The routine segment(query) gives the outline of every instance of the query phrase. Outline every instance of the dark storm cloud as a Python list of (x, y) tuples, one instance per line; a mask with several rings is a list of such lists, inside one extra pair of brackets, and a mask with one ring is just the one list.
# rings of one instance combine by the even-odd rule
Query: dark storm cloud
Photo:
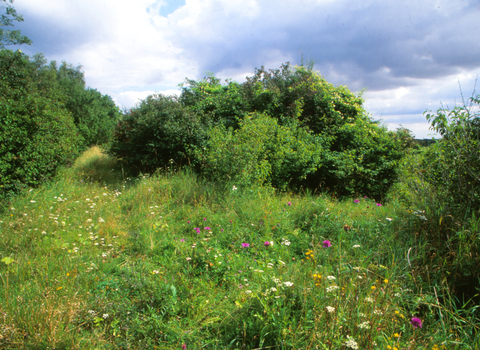
[[(308, 8), (294, 10), (281, 2), (276, 6), (265, 2), (259, 15), (253, 18), (237, 20), (233, 17), (221, 19), (217, 17), (213, 23), (206, 23), (207, 30), (203, 31), (201, 25), (197, 34), (185, 33), (179, 37), (179, 43), (195, 57), (200, 65), (200, 71), (220, 71), (224, 69), (242, 67), (250, 68), (270, 64), (266, 61), (269, 52), (276, 51), (298, 63), (302, 54), (316, 61), (316, 66), (323, 74), (341, 78), (342, 82), (377, 90), (415, 84), (417, 79), (433, 79), (457, 73), (464, 69), (474, 69), (480, 67), (480, 43), (474, 33), (480, 33), (480, 8), (472, 2), (459, 1), (449, 6), (447, 2), (388, 1), (378, 2), (366, 2), (361, 5), (344, 2), (311, 4)], [(223, 27), (223, 21), (231, 23), (229, 28)], [(213, 37), (212, 32), (219, 34)]]

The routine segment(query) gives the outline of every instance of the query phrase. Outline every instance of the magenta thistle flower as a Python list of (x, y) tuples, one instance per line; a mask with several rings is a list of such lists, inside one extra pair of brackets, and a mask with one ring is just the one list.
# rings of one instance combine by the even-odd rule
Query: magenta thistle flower
[(199, 229), (201, 228), (195, 228), (195, 230), (197, 233), (198, 234), (199, 234), (201, 230)]
[(205, 223), (207, 220), (205, 217), (204, 219)]
[(382, 206), (382, 204), (381, 203), (377, 203), (376, 206)]
[(185, 343), (183, 343), (182, 346), (182, 350), (186, 350), (187, 347)]
[(182, 239), (179, 241), (183, 242), (186, 240)]
[(211, 230), (211, 228), (207, 226), (208, 227), (203, 228), (206, 230)]
[(323, 242), (323, 248), (327, 248), (331, 246), (331, 242), (327, 240), (326, 240), (324, 241)]
[(245, 248), (247, 248), (251, 245), (248, 243), (242, 243), (242, 247)]
[(190, 221), (187, 221), (187, 224), (190, 224)]
[(360, 202), (359, 199), (355, 199), (354, 202), (355, 203), (359, 203)]
[(287, 205), (290, 206), (293, 204), (290, 202), (288, 202)]
[(410, 322), (415, 329), (419, 327), (420, 328), (422, 328), (422, 322), (419, 318), (415, 317), (413, 317)]
[(270, 242), (269, 241), (265, 241), (264, 244), (264, 246), (270, 246)]

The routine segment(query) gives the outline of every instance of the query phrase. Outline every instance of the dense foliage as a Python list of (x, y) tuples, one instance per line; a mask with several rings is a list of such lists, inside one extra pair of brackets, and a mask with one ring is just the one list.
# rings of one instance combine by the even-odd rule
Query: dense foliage
[(53, 175), (60, 165), (71, 164), (81, 149), (91, 144), (108, 142), (113, 133), (113, 128), (121, 113), (108, 96), (102, 96), (97, 90), (85, 89), (85, 83), (80, 67), (74, 68), (64, 62), (59, 68), (53, 60), (49, 65), (42, 55), (38, 54), (31, 58), (19, 51), (0, 50), (0, 197), (16, 192), (23, 187), (37, 185)]
[(451, 109), (441, 107), (435, 114), (430, 111), (425, 112), (433, 130), (439, 133), (442, 138), (427, 148), (412, 154), (402, 162), (400, 181), (395, 186), (394, 197), (402, 198), (412, 209), (418, 218), (416, 225), (423, 245), (418, 264), (418, 269), (423, 271), (427, 277), (440, 285), (448, 284), (462, 303), (479, 302), (478, 293), (480, 289), (478, 271), (480, 271), (480, 190), (480, 128), (478, 108), (480, 97), (475, 95), (470, 98), (470, 107), (465, 104)]
[[(133, 109), (117, 127), (115, 139), (110, 153), (145, 172), (166, 166), (173, 161), (178, 164), (187, 161), (212, 180), (237, 179), (242, 185), (265, 184), (282, 189), (310, 188), (316, 190), (330, 190), (338, 195), (351, 195), (357, 193), (381, 197), (396, 178), (396, 162), (402, 157), (405, 144), (394, 132), (390, 132), (373, 121), (363, 107), (363, 99), (343, 86), (334, 87), (310, 67), (292, 67), (287, 63), (276, 70), (259, 69), (242, 84), (227, 80), (224, 84), (211, 74), (201, 81), (188, 80), (183, 84), (180, 98), (167, 98), (160, 96), (151, 96), (138, 107)], [(170, 115), (172, 110), (181, 111), (176, 121)], [(190, 124), (183, 123), (186, 117)]]
[(22, 15), (18, 14), (14, 8), (11, 4), (14, 0), (0, 0), (0, 9), (4, 9), (5, 13), (0, 16), (0, 49), (4, 48), (4, 45), (31, 44), (31, 40), (27, 37), (21, 34), (19, 30), (6, 30), (1, 27), (6, 27), (13, 26), (13, 22), (21, 22), (24, 20)]

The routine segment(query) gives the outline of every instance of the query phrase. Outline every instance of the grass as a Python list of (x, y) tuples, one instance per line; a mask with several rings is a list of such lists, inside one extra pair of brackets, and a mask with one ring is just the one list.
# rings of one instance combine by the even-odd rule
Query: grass
[[(420, 217), (394, 200), (381, 204), (362, 197), (337, 202), (325, 195), (278, 193), (269, 188), (235, 189), (233, 184), (211, 184), (185, 171), (173, 173), (166, 171), (151, 176), (127, 177), (122, 168), (96, 148), (90, 148), (70, 169), (64, 169), (54, 181), (18, 196), (0, 216), (0, 348), (17, 349), (348, 349), (476, 349), (480, 346), (477, 338), (479, 323), (475, 306), (460, 308), (445, 283), (428, 280), (428, 271), (419, 273), (415, 261), (424, 261), (424, 237), (414, 233)], [(414, 328), (411, 321), (414, 316), (422, 320), (422, 328)]]

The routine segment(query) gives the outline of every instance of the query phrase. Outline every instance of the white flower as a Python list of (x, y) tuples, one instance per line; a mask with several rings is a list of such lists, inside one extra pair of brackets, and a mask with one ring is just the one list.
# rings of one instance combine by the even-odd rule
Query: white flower
[(337, 279), (333, 276), (327, 276), (327, 279), (330, 280), (334, 280)]
[(364, 322), (356, 326), (358, 326), (358, 328), (365, 329), (370, 329), (370, 325), (368, 321), (366, 322)]
[(269, 289), (271, 290), (269, 291), (275, 292), (278, 290), (274, 287), (273, 287)]
[(186, 260), (189, 261), (192, 259), (189, 257), (187, 257)]
[(354, 245), (353, 248), (359, 248), (362, 246), (358, 245)]
[(329, 287), (325, 290), (328, 292), (332, 292), (339, 288), (338, 286), (334, 285)]
[(34, 200), (29, 201), (32, 203), (33, 203), (37, 202)]
[(356, 341), (352, 338), (349, 336), (347, 336), (348, 340), (344, 343), (345, 346), (351, 349), (358, 349), (358, 345)]
[(387, 217), (386, 220), (388, 221), (392, 221), (393, 219)]
[(335, 308), (333, 307), (327, 306), (326, 309), (328, 313), (333, 313), (335, 310)]
[(379, 315), (383, 315), (382, 311), (380, 310), (376, 310), (375, 309), (374, 314)]
[(252, 293), (252, 291), (250, 290), (246, 290), (245, 293), (248, 294)]
[(103, 314), (103, 316), (101, 316), (105, 319), (108, 318), (109, 315), (107, 314)]
[(288, 287), (294, 286), (293, 285), (293, 283), (291, 282), (284, 282), (283, 284)]
[(368, 296), (365, 300), (370, 303), (373, 303), (373, 298), (369, 297)]
[(233, 190), (237, 190), (237, 187), (234, 185), (232, 189)]
[(103, 218), (100, 217), (98, 220), (100, 223), (104, 223), (105, 222)]

